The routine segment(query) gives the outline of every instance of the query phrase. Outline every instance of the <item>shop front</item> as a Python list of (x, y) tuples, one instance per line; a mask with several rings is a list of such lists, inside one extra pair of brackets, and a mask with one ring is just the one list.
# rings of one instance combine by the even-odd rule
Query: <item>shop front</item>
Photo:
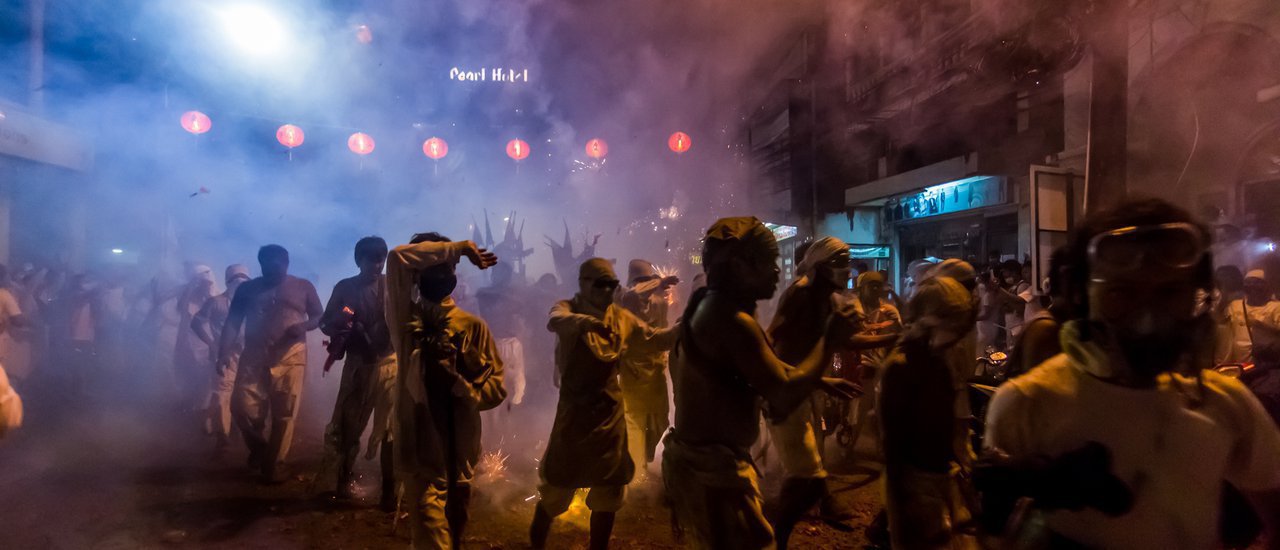
[(886, 249), (891, 261), (885, 262), (893, 280), (899, 289), (903, 288), (911, 265), (922, 260), (936, 262), (950, 258), (963, 259), (979, 267), (998, 261), (1023, 259), (1027, 224), (1023, 221), (1019, 203), (1007, 177), (994, 175), (972, 175), (862, 202), (854, 206), (863, 209), (876, 208), (879, 214), (881, 243), (875, 243)]

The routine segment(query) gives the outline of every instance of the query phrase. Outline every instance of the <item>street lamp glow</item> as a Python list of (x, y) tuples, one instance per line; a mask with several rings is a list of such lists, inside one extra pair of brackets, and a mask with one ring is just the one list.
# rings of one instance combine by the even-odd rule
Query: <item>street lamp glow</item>
[(261, 6), (245, 4), (227, 7), (221, 10), (220, 17), (226, 34), (231, 43), (246, 54), (257, 57), (272, 57), (280, 55), (287, 44), (286, 29), (277, 16)]

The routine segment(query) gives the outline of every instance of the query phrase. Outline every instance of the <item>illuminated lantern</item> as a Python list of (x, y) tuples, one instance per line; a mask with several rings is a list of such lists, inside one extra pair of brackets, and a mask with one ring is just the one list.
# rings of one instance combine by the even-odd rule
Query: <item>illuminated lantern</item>
[(681, 154), (688, 151), (691, 146), (691, 139), (689, 135), (683, 132), (675, 132), (670, 137), (668, 143), (670, 149), (678, 154)]
[(211, 127), (211, 121), (209, 117), (203, 113), (198, 111), (188, 111), (183, 114), (180, 119), (182, 127), (187, 131), (193, 134), (202, 134), (208, 132)]
[(518, 139), (512, 139), (507, 145), (506, 149), (508, 156), (517, 161), (523, 160), (529, 156), (530, 152), (529, 144), (522, 140)]
[(437, 137), (433, 137), (426, 140), (423, 145), (424, 154), (428, 157), (434, 160), (438, 160), (445, 157), (448, 153), (448, 145), (446, 141)]
[(351, 135), (348, 141), (348, 146), (351, 151), (362, 156), (370, 154), (374, 150), (375, 146), (374, 140), (369, 135), (358, 132)]
[(303, 143), (305, 138), (304, 133), (299, 127), (289, 124), (279, 126), (276, 136), (279, 143), (291, 149), (299, 146)]
[(370, 44), (373, 38), (370, 28), (366, 25), (359, 25), (356, 29), (356, 39), (362, 44)]
[(606, 141), (596, 138), (588, 141), (586, 145), (586, 154), (590, 157), (596, 159), (600, 159), (606, 156), (608, 152), (608, 147)]

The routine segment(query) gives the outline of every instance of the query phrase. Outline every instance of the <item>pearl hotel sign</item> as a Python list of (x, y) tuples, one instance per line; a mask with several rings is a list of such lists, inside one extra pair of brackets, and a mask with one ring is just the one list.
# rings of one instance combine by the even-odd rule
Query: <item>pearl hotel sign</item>
[(476, 70), (465, 70), (458, 67), (452, 67), (449, 72), (449, 79), (454, 81), (467, 82), (525, 83), (529, 82), (528, 69), (490, 68), (483, 68)]

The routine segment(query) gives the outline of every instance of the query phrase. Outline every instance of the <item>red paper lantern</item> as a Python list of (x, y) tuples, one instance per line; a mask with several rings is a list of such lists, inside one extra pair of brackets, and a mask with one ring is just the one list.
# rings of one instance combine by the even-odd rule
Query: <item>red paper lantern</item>
[(374, 150), (375, 146), (374, 140), (369, 135), (358, 132), (351, 135), (348, 141), (348, 146), (351, 151), (362, 156), (370, 154)]
[(679, 131), (672, 134), (669, 139), (668, 144), (670, 149), (678, 154), (681, 154), (688, 151), (691, 146), (691, 139), (689, 135)]
[(517, 161), (523, 160), (529, 156), (530, 152), (529, 144), (522, 140), (518, 139), (512, 139), (507, 145), (506, 149), (508, 156)]
[(356, 40), (362, 44), (371, 44), (373, 37), (370, 28), (366, 25), (359, 25), (356, 29)]
[(276, 136), (279, 143), (291, 149), (299, 146), (304, 142), (305, 136), (301, 128), (290, 124), (279, 126)]
[(586, 145), (586, 154), (590, 157), (596, 159), (600, 159), (606, 156), (608, 152), (608, 148), (607, 144), (604, 140), (597, 138), (588, 141)]
[(424, 154), (428, 157), (434, 160), (438, 160), (445, 157), (448, 153), (448, 145), (446, 141), (437, 137), (433, 137), (426, 140), (423, 145)]
[(203, 113), (198, 111), (188, 111), (181, 116), (180, 121), (183, 128), (187, 131), (193, 134), (202, 134), (208, 132), (211, 127), (211, 119)]

